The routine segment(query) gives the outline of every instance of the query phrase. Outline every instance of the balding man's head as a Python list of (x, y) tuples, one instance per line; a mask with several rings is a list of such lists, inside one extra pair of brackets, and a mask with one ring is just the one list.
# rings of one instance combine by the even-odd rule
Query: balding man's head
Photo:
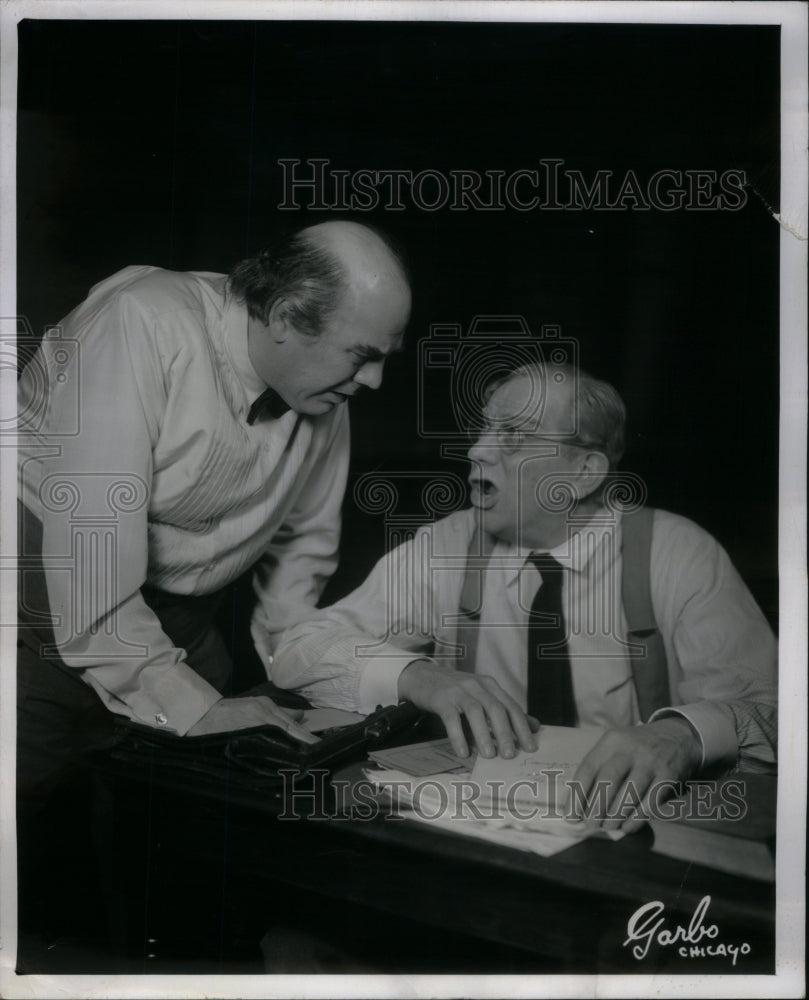
[(385, 236), (369, 227), (346, 221), (332, 221), (303, 229), (255, 257), (242, 262), (230, 273), (230, 292), (248, 307), (248, 354), (255, 373), (297, 412), (315, 416), (347, 400), (362, 388), (379, 388), (386, 359), (400, 348), (412, 301), (402, 257)]
[(381, 297), (391, 294), (407, 298), (409, 308), (409, 280), (402, 254), (385, 234), (370, 227), (349, 221), (330, 221), (305, 228), (282, 238), (256, 256), (239, 262), (230, 272), (229, 285), (232, 294), (246, 305), (250, 316), (266, 324), (273, 306), (280, 299), (285, 299), (291, 320), (302, 334), (317, 336), (323, 332), (328, 319), (346, 293), (355, 295), (366, 293)]
[(561, 443), (584, 443), (598, 447), (608, 457), (611, 469), (615, 468), (623, 455), (626, 415), (623, 401), (613, 386), (569, 364), (548, 363), (525, 364), (494, 381), (487, 388), (487, 396), (500, 386), (515, 381), (524, 381), (528, 387), (525, 394), (525, 407), (526, 431), (536, 431), (537, 426), (530, 426), (532, 420), (546, 428), (551, 427)]
[(372, 288), (387, 280), (402, 281), (409, 284), (407, 269), (400, 251), (384, 233), (369, 226), (347, 221), (331, 221), (309, 227), (301, 231), (300, 236), (314, 247), (318, 247), (333, 256), (353, 279), (364, 282)]

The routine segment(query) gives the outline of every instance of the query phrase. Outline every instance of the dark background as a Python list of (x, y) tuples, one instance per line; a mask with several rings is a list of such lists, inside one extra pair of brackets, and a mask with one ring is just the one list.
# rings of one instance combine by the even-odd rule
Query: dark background
[[(115, 22), (26, 20), (20, 24), (18, 223), (19, 308), (37, 335), (81, 300), (93, 283), (130, 263), (221, 272), (264, 243), (278, 226), (303, 225), (334, 216), (311, 211), (281, 212), (281, 157), (327, 157), (333, 169), (539, 169), (539, 159), (557, 157), (589, 178), (599, 169), (634, 170), (642, 181), (661, 169), (745, 170), (751, 187), (741, 211), (671, 211), (375, 211), (359, 217), (389, 230), (408, 249), (416, 296), (405, 355), (390, 366), (383, 389), (353, 402), (353, 476), (346, 503), (343, 562), (327, 596), (338, 596), (361, 579), (386, 546), (384, 517), (360, 510), (351, 495), (360, 475), (422, 472), (426, 476), (400, 479), (403, 514), (417, 511), (417, 494), (431, 470), (448, 469), (465, 478), (463, 464), (441, 461), (438, 441), (418, 438), (417, 344), (438, 321), (468, 325), (477, 314), (522, 314), (535, 332), (550, 323), (577, 342), (583, 367), (616, 383), (629, 406), (630, 436), (624, 467), (644, 477), (650, 503), (691, 516), (723, 541), (773, 622), (777, 614), (778, 328), (778, 228), (766, 208), (778, 209), (779, 35), (774, 27), (300, 22)], [(448, 394), (438, 389), (426, 403), (435, 426), (449, 419)]]

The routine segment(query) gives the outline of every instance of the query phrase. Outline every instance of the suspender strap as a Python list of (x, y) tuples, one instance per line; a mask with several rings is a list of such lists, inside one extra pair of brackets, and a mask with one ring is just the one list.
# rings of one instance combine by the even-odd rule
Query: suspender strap
[(460, 647), (457, 669), (474, 673), (479, 635), (484, 580), (486, 571), (495, 542), (494, 537), (483, 531), (480, 524), (476, 521), (468, 552), (461, 594), (457, 630), (457, 642)]
[[(629, 652), (641, 719), (645, 723), (654, 712), (671, 704), (665, 647), (654, 616), (651, 596), (650, 563), (654, 511), (650, 508), (642, 508), (624, 515), (622, 521), (622, 602), (628, 625), (628, 637), (632, 648)], [(461, 595), (457, 633), (457, 641), (462, 650), (456, 668), (470, 672), (475, 670), (484, 578), (494, 545), (494, 539), (476, 524), (470, 543)]]
[(671, 704), (665, 647), (654, 616), (651, 594), (650, 565), (654, 510), (644, 507), (622, 516), (622, 602), (628, 625), (628, 640), (635, 648), (629, 651), (641, 719), (645, 723), (655, 711)]

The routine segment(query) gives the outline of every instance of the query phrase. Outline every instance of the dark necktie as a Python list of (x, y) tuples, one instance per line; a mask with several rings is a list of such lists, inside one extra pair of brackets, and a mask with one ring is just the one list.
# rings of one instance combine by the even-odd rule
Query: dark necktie
[(528, 661), (527, 712), (547, 725), (572, 726), (576, 724), (576, 714), (562, 603), (563, 570), (560, 564), (548, 554), (530, 554), (529, 559), (542, 576), (542, 582), (532, 604), (528, 632)]
[(278, 418), (284, 415), (290, 408), (288, 404), (282, 399), (274, 389), (268, 387), (252, 404), (247, 416), (247, 423), (252, 425), (261, 412), (266, 408), (273, 418)]

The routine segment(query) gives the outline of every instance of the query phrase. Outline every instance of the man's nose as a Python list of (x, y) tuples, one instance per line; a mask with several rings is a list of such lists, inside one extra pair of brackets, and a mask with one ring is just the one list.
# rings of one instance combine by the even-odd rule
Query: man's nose
[(468, 451), (469, 460), (486, 463), (491, 463), (495, 460), (497, 453), (497, 444), (495, 434), (490, 430), (483, 430), (478, 432), (476, 437)]
[(378, 389), (383, 381), (384, 360), (366, 361), (353, 376), (355, 382), (370, 389)]

